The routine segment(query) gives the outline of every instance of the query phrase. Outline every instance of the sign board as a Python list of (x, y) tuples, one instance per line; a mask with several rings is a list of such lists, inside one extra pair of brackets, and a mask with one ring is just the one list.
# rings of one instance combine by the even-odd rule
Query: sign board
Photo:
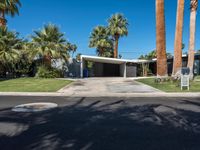
[(181, 70), (181, 74), (184, 75), (189, 75), (190, 73), (190, 69), (187, 67), (183, 67)]
[(189, 80), (190, 82), (189, 78), (190, 80), (189, 75), (181, 75), (181, 90), (183, 90), (183, 87), (187, 87), (188, 91), (189, 89)]

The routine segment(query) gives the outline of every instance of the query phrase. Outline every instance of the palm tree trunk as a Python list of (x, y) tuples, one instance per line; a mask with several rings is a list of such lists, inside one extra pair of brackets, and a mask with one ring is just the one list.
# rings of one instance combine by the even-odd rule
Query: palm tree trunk
[(182, 65), (182, 40), (183, 28), (184, 12), (184, 0), (178, 0), (177, 9), (176, 27), (175, 39), (174, 52), (174, 56), (173, 71), (172, 76), (175, 76), (177, 72), (181, 69)]
[(167, 73), (167, 64), (166, 47), (166, 38), (165, 23), (164, 6), (164, 0), (156, 0), (156, 43), (157, 61), (157, 76), (158, 78), (162, 78), (168, 76)]
[(119, 39), (119, 35), (116, 35), (115, 38), (115, 43), (114, 54), (114, 58), (118, 58), (118, 49)]
[(7, 20), (5, 18), (5, 13), (2, 11), (0, 14), (0, 27), (5, 27), (7, 22)]
[(193, 73), (194, 59), (195, 49), (194, 51), (195, 47), (195, 40), (196, 24), (196, 16), (197, 4), (197, 0), (191, 0), (191, 6), (190, 21), (190, 32), (189, 47), (189, 51), (188, 55), (189, 53), (188, 60), (188, 68), (190, 68), (190, 79), (192, 79), (194, 75)]
[(49, 55), (45, 55), (44, 58), (44, 64), (47, 68), (51, 68), (51, 57)]

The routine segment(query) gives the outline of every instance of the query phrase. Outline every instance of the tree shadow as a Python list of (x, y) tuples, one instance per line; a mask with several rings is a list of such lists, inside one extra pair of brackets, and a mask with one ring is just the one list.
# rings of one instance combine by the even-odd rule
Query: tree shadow
[(18, 113), (12, 112), (8, 109), (0, 110), (0, 123), (11, 123), (22, 124), (29, 127), (19, 134), (11, 136), (4, 135), (0, 135), (0, 149), (5, 150), (42, 150), (46, 149), (51, 150), (127, 150), (147, 150), (176, 150), (180, 149), (195, 150), (200, 149), (200, 113), (178, 109), (167, 106), (162, 106), (167, 110), (169, 107), (169, 111), (157, 111), (162, 105), (149, 105), (133, 106), (123, 105), (119, 107), (114, 107), (110, 108), (111, 105), (117, 105), (124, 102), (123, 100), (105, 104), (104, 102), (102, 105), (100, 100), (92, 102), (86, 105), (84, 103), (84, 97), (77, 102), (71, 105), (39, 113)]

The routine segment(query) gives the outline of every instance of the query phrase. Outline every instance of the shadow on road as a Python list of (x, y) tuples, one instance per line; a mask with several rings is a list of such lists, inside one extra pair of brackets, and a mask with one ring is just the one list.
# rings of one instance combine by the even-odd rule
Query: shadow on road
[[(12, 112), (8, 109), (0, 110), (0, 123), (5, 125), (5, 129), (8, 128), (8, 133), (13, 123), (16, 128), (15, 131), (21, 129), (18, 133), (0, 134), (0, 149), (5, 150), (65, 150), (63, 149), (72, 150), (150, 150), (200, 150), (200, 113), (192, 111), (188, 111), (167, 106), (154, 104), (150, 105), (134, 106), (124, 105), (125, 101), (122, 100), (101, 105), (101, 101), (95, 101), (85, 105), (84, 102), (84, 97), (81, 100), (69, 106), (65, 106), (57, 109), (40, 113), (30, 114), (32, 113), (24, 113), (26, 114)], [(199, 103), (193, 103), (191, 104), (199, 106)], [(184, 104), (191, 103), (184, 100)]]

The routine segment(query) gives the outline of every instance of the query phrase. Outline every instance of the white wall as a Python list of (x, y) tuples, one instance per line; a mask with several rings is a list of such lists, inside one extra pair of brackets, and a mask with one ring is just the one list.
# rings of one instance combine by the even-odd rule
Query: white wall
[(122, 77), (126, 77), (126, 63), (122, 64), (120, 66), (120, 76)]

